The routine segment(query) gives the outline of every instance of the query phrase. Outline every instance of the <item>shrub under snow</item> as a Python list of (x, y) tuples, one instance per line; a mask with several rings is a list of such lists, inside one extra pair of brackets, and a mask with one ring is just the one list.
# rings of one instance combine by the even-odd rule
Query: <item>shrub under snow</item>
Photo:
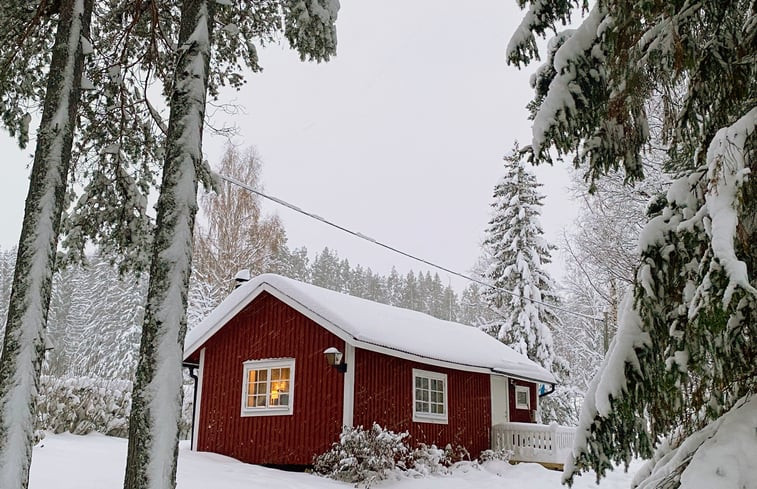
[[(464, 447), (447, 445), (444, 449), (432, 445), (420, 444), (415, 448), (410, 448), (407, 442), (410, 437), (408, 432), (395, 433), (375, 423), (368, 431), (361, 426), (355, 428), (345, 427), (341, 433), (339, 441), (333, 444), (330, 450), (314, 459), (314, 471), (318, 474), (338, 480), (368, 487), (374, 482), (388, 478), (393, 474), (417, 477), (432, 474), (448, 474), (451, 468), (457, 464), (466, 461), (470, 464), (470, 454)], [(481, 453), (480, 461), (500, 460), (507, 461), (512, 452), (505, 450), (494, 451), (487, 450)]]
[(345, 427), (341, 433), (339, 441), (333, 444), (329, 451), (316, 457), (314, 461), (314, 469), (316, 473), (341, 481), (357, 483), (365, 483), (366, 487), (377, 480), (383, 480), (393, 471), (398, 468), (405, 469), (409, 459), (410, 451), (404, 440), (410, 436), (407, 432), (397, 433), (385, 429), (374, 423), (371, 429), (365, 430), (361, 425), (355, 428)]
[(86, 434), (94, 431), (113, 436), (124, 437), (128, 436), (128, 416), (131, 405), (131, 382), (123, 380), (107, 380), (94, 377), (70, 376), (58, 377), (42, 376), (37, 409), (37, 428), (57, 433), (68, 432), (75, 434)]
[[(128, 422), (131, 406), (132, 382), (127, 380), (112, 380), (95, 377), (68, 375), (59, 377), (44, 375), (41, 377), (35, 429), (37, 438), (42, 439), (44, 430), (56, 433), (67, 432), (75, 434), (86, 434), (92, 432), (98, 432), (109, 436), (128, 437)], [(182, 438), (188, 436), (191, 425), (191, 386), (185, 386), (184, 406), (180, 429)]]

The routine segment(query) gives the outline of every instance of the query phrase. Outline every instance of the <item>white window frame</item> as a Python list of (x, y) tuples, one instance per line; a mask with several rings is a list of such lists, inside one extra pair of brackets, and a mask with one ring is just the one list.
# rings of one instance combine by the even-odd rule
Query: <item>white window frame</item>
[[(448, 424), (448, 416), (449, 412), (448, 405), (449, 388), (447, 375), (443, 373), (423, 370), (414, 368), (412, 371), (412, 384), (413, 400), (412, 405), (414, 422), (421, 422), (443, 424)], [(427, 412), (417, 411), (416, 406), (417, 397), (416, 380), (418, 377), (433, 380), (443, 381), (443, 407), (444, 413), (440, 414)], [(431, 401), (422, 401), (426, 403)]]
[[(529, 386), (524, 386), (516, 385), (514, 393), (515, 397), (515, 408), (520, 410), (521, 409), (525, 409), (530, 410), (530, 404), (531, 390)], [(526, 403), (520, 403), (518, 398), (518, 394), (525, 392), (526, 396)]]
[[(241, 417), (256, 416), (266, 416), (289, 415), (293, 415), (295, 378), (295, 358), (281, 358), (279, 359), (249, 360), (243, 363), (241, 407)], [(275, 406), (247, 407), (248, 389), (248, 376), (250, 371), (268, 369), (266, 395), (266, 404), (268, 404), (270, 397), (270, 387), (271, 379), (270, 368), (290, 368), (289, 391), (289, 402), (287, 406)]]

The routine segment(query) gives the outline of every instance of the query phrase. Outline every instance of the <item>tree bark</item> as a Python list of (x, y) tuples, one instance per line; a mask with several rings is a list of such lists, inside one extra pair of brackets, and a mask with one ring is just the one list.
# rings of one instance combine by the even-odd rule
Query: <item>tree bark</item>
[(170, 116), (162, 184), (157, 207), (157, 225), (153, 247), (148, 294), (130, 419), (129, 442), (124, 487), (128, 489), (166, 489), (175, 487), (178, 449), (178, 433), (182, 396), (182, 356), (186, 325), (187, 293), (191, 267), (193, 225), (197, 207), (197, 175), (204, 171), (201, 144), (207, 92), (211, 34), (215, 5), (212, 0), (187, 0), (183, 2), (177, 57), (170, 103)]
[(40, 373), (46, 347), (46, 323), (51, 294), (51, 285), (70, 162), (73, 137), (79, 105), (83, 60), (81, 36), (88, 37), (93, 0), (63, 0), (60, 5), (60, 15), (54, 44), (42, 116), (31, 175), (10, 300), (0, 367), (0, 486), (4, 489), (27, 488), (32, 451), (34, 418)]

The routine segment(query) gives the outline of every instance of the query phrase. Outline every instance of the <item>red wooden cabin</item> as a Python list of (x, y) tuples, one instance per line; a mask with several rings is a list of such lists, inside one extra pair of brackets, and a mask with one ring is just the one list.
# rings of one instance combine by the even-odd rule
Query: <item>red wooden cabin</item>
[[(540, 384), (555, 385), (553, 374), (476, 328), (433, 318), (421, 313), (376, 303), (271, 274), (256, 277), (235, 290), (205, 320), (188, 334), (185, 346), (185, 365), (198, 369), (193, 434), (193, 449), (227, 455), (249, 463), (273, 465), (310, 465), (315, 454), (323, 453), (337, 440), (343, 426), (371, 426), (374, 421), (394, 431), (409, 431), (414, 443), (463, 445), (474, 456), (491, 446), (492, 427), (510, 421), (533, 422), (538, 400), (537, 389)], [(328, 364), (323, 352), (335, 350), (344, 354), (336, 369)]]

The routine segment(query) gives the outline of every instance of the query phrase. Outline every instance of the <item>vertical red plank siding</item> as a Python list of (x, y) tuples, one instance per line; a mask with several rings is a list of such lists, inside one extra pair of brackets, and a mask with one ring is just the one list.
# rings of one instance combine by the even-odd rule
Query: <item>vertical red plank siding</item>
[[(264, 464), (311, 464), (314, 455), (325, 452), (338, 437), (341, 430), (343, 393), (343, 376), (327, 365), (323, 353), (326, 348), (334, 346), (344, 352), (344, 342), (314, 322), (267, 293), (263, 293), (210, 339), (206, 341), (197, 448), (202, 451), (210, 451), (230, 456), (249, 463)], [(282, 357), (295, 357), (293, 415), (241, 417), (243, 361)]]
[[(481, 451), (490, 448), (491, 413), (490, 390), (490, 379), (488, 374), (467, 372), (431, 366), (361, 349), (356, 349), (354, 424), (369, 427), (374, 421), (394, 431), (409, 431), (412, 443), (435, 444), (440, 447), (461, 445), (468, 449), (472, 457), (477, 457)], [(412, 422), (413, 381), (412, 368), (447, 374), (448, 392), (448, 424), (441, 424)]]
[[(531, 415), (531, 410), (536, 410), (537, 402), (537, 386), (533, 383), (510, 378), (509, 399), (510, 422), (536, 423), (535, 422)], [(531, 409), (516, 409), (515, 394), (515, 390), (514, 386), (521, 386), (529, 388), (530, 405)]]

